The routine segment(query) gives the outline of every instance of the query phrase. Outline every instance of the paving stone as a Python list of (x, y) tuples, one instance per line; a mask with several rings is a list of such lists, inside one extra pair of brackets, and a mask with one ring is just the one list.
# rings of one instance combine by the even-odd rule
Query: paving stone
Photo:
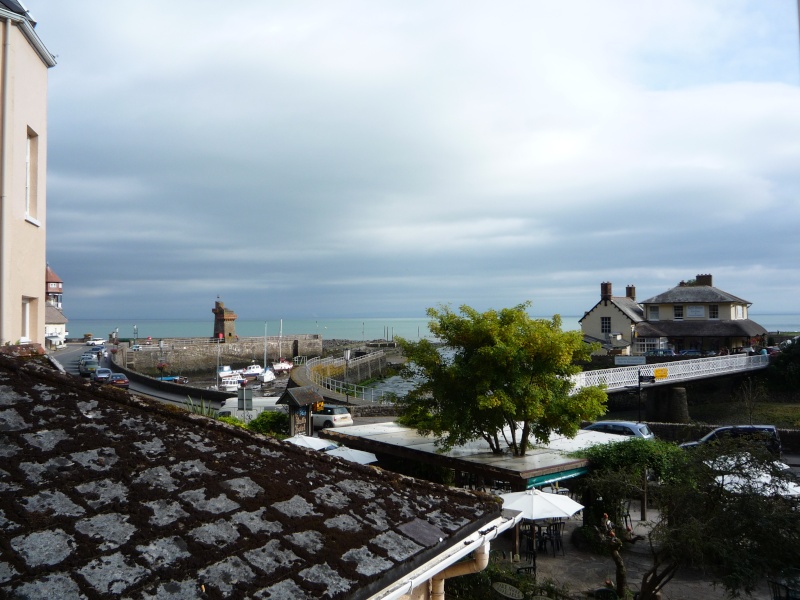
[(350, 515), (340, 515), (325, 521), (324, 523), (326, 527), (338, 529), (342, 531), (358, 531), (362, 529), (363, 525)]
[(222, 483), (226, 487), (234, 491), (239, 496), (243, 498), (251, 498), (263, 493), (264, 492), (264, 488), (257, 484), (249, 477), (234, 478)]
[(164, 499), (160, 500), (142, 503), (152, 510), (154, 514), (150, 519), (150, 523), (157, 526), (167, 526), (182, 518), (188, 517), (190, 515), (181, 508), (180, 504), (176, 501)]
[(198, 489), (196, 490), (189, 490), (178, 495), (185, 502), (191, 504), (194, 509), (200, 510), (214, 514), (223, 514), (240, 508), (240, 505), (223, 494), (213, 498), (206, 498), (206, 489)]
[(118, 595), (124, 593), (127, 589), (143, 580), (150, 572), (146, 569), (129, 561), (119, 552), (109, 556), (104, 556), (94, 560), (84, 567), (79, 569), (78, 573), (83, 576), (94, 589), (102, 594)]
[(28, 395), (19, 393), (11, 387), (6, 385), (0, 385), (0, 406), (13, 406), (20, 402), (30, 402), (31, 400)]
[(75, 547), (74, 538), (62, 530), (58, 529), (36, 532), (26, 535), (16, 537), (11, 540), (11, 546), (26, 563), (29, 567), (52, 566), (61, 562), (71, 554)]
[(279, 540), (271, 540), (261, 547), (244, 553), (243, 555), (248, 562), (266, 574), (270, 575), (282, 569), (286, 570), (291, 569), (296, 562), (300, 561), (299, 557), (289, 549), (284, 549)]
[(86, 596), (81, 592), (77, 583), (67, 573), (54, 573), (42, 576), (31, 582), (27, 582), (15, 587), (12, 592), (10, 588), (2, 588), (8, 592), (8, 597), (29, 600), (86, 600)]
[(373, 502), (371, 502), (366, 505), (366, 516), (363, 518), (368, 522), (373, 523), (377, 529), (382, 531), (389, 528), (389, 520), (386, 511), (379, 505)]
[(321, 533), (311, 530), (307, 531), (295, 533), (287, 536), (287, 541), (300, 547), (310, 553), (319, 553), (324, 546), (323, 537)]
[(147, 545), (139, 545), (136, 548), (153, 568), (169, 565), (182, 558), (186, 558), (192, 555), (188, 551), (186, 542), (181, 538), (176, 535), (171, 537), (158, 539), (153, 541)]
[(223, 547), (236, 542), (239, 538), (239, 534), (234, 525), (223, 519), (221, 519), (213, 523), (207, 523), (196, 528), (190, 531), (190, 535), (199, 542), (209, 545), (219, 547)]
[(172, 474), (179, 474), (186, 478), (189, 478), (201, 475), (213, 475), (215, 472), (207, 468), (203, 462), (199, 460), (192, 460), (178, 463), (172, 466), (170, 470)]
[(100, 539), (104, 541), (100, 546), (100, 550), (103, 551), (114, 549), (123, 544), (135, 533), (136, 529), (134, 526), (128, 523), (128, 516), (114, 513), (97, 515), (93, 517), (77, 521), (74, 528), (79, 532), (96, 540)]
[(153, 456), (162, 454), (166, 451), (166, 447), (161, 439), (156, 438), (148, 441), (138, 441), (133, 444), (143, 455)]
[(0, 410), (0, 431), (16, 431), (28, 429), (30, 426), (15, 409), (7, 409), (5, 410)]
[(21, 450), (18, 444), (17, 444), (4, 435), (0, 435), (0, 458), (9, 458), (14, 456), (18, 454)]
[(234, 556), (212, 565), (199, 573), (201, 581), (208, 587), (213, 587), (220, 591), (223, 595), (228, 595), (232, 593), (238, 582), (252, 582), (255, 577), (255, 573), (248, 567), (246, 563), (239, 558)]
[(127, 487), (123, 484), (109, 479), (98, 480), (79, 485), (75, 489), (84, 496), (84, 500), (91, 508), (96, 509), (105, 506), (114, 502), (126, 503), (129, 491)]
[[(426, 518), (442, 530), (453, 532), (458, 530), (464, 526), (468, 521), (465, 519), (454, 519), (450, 516), (446, 515), (440, 511), (436, 510), (430, 512)], [(476, 517), (481, 516), (476, 514)]]
[(364, 500), (368, 500), (375, 497), (374, 491), (366, 482), (350, 479), (336, 482), (336, 486), (348, 493), (353, 494)]
[(26, 510), (31, 513), (47, 513), (51, 511), (55, 516), (63, 516), (74, 517), (84, 515), (86, 510), (73, 502), (63, 493), (59, 491), (54, 491), (44, 490), (37, 494), (23, 499), (22, 498), (21, 502)]
[(5, 583), (13, 577), (19, 573), (14, 568), (14, 567), (8, 563), (4, 562), (0, 562), (0, 583)]
[(317, 516), (321, 513), (314, 512), (314, 506), (298, 495), (297, 495), (286, 501), (282, 502), (278, 502), (272, 505), (278, 511), (288, 516), (298, 517), (307, 516)]
[(58, 456), (50, 459), (44, 463), (32, 462), (19, 463), (19, 468), (26, 476), (31, 483), (40, 484), (54, 480), (61, 474), (68, 474), (71, 468), (76, 464), (65, 457)]
[(173, 491), (178, 489), (178, 481), (173, 478), (169, 470), (163, 466), (157, 466), (143, 471), (134, 481), (136, 484), (145, 484), (155, 488), (160, 488), (167, 491)]
[(315, 497), (315, 503), (336, 508), (345, 508), (349, 505), (350, 501), (348, 496), (335, 486), (331, 485), (325, 485), (313, 490), (312, 493)]
[(66, 431), (60, 429), (51, 431), (40, 431), (30, 434), (25, 434), (21, 437), (26, 440), (30, 445), (46, 452), (52, 451), (60, 442), (71, 439), (69, 435)]
[(83, 467), (88, 468), (94, 471), (108, 471), (116, 464), (119, 459), (114, 448), (102, 448), (94, 449), (82, 452), (73, 453), (71, 456), (72, 459)]
[(275, 521), (265, 521), (263, 516), (267, 509), (262, 508), (257, 511), (251, 512), (240, 512), (236, 513), (231, 516), (231, 522), (237, 524), (245, 526), (251, 533), (267, 533), (271, 534), (280, 532), (283, 528), (279, 522)]

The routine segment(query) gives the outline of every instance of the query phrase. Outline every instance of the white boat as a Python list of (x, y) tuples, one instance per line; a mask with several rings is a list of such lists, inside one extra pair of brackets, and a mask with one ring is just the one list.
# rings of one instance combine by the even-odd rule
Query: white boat
[(270, 368), (264, 370), (258, 375), (257, 379), (263, 383), (268, 383), (273, 381), (277, 378), (275, 374)]
[(264, 369), (261, 365), (257, 364), (252, 364), (244, 369), (237, 371), (240, 375), (246, 378), (259, 378), (264, 371)]
[(246, 383), (246, 379), (237, 375), (233, 375), (235, 376), (230, 376), (221, 378), (219, 383), (218, 388), (221, 391), (233, 392), (242, 387), (242, 383)]
[(283, 358), (280, 358), (278, 362), (274, 362), (271, 369), (277, 373), (282, 373), (291, 371), (294, 365), (290, 362)]
[(221, 378), (234, 376), (236, 373), (232, 370), (230, 366), (226, 365), (218, 367), (217, 377)]

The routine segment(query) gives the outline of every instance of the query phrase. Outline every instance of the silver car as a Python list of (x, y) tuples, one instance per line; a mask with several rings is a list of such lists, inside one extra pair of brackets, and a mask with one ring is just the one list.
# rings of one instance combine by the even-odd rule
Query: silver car
[(646, 439), (653, 439), (656, 437), (645, 423), (640, 423), (624, 421), (597, 421), (585, 427), (583, 429), (631, 437), (638, 437)]

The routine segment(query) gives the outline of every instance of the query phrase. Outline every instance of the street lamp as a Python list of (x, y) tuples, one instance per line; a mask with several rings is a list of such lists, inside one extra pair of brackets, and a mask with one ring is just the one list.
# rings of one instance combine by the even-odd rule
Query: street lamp
[(134, 346), (137, 342), (138, 334), (138, 329), (137, 325), (135, 325), (133, 326), (134, 338)]
[(345, 362), (345, 379), (346, 402), (349, 406), (349, 395), (348, 372), (349, 362), (351, 350), (349, 349), (345, 349), (343, 354)]

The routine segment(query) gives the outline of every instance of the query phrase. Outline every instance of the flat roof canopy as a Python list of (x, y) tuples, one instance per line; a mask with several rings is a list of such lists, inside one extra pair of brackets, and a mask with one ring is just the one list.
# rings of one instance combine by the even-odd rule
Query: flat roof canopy
[(390, 422), (328, 429), (320, 432), (319, 436), (340, 442), (350, 447), (380, 454), (386, 454), (472, 473), (490, 479), (509, 481), (513, 489), (524, 489), (580, 475), (587, 472), (588, 460), (567, 456), (572, 452), (595, 445), (626, 440), (626, 436), (608, 434), (594, 431), (580, 430), (574, 439), (554, 434), (547, 445), (535, 444), (530, 447), (525, 456), (515, 457), (508, 451), (502, 454), (493, 454), (484, 440), (476, 440), (443, 453), (439, 452), (433, 435), (422, 436), (413, 429)]

